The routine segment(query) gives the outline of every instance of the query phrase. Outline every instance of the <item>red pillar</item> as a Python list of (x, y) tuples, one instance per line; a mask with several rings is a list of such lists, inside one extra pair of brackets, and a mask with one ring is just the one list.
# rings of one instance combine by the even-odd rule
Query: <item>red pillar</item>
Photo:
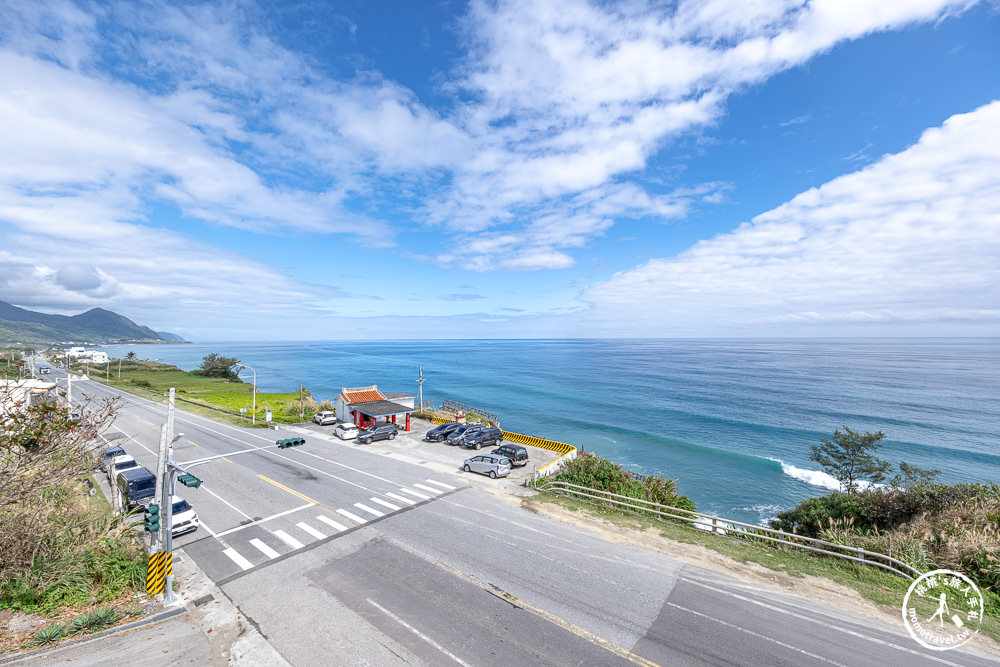
[(355, 426), (359, 425), (359, 415), (357, 411), (352, 411), (353, 419)]
[(392, 423), (395, 424), (396, 424), (396, 415), (392, 415)]
[(411, 429), (410, 417), (410, 413), (407, 413), (406, 416), (405, 431), (409, 432)]

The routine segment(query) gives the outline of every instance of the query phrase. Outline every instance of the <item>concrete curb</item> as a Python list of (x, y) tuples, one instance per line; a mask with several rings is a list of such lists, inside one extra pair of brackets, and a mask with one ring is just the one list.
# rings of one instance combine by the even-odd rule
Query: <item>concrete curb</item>
[(72, 640), (37, 649), (26, 653), (18, 653), (0, 658), (0, 665), (11, 664), (19, 661), (62, 650), (79, 646), (114, 635), (157, 623), (188, 612), (186, 608), (180, 607), (160, 612), (152, 616), (119, 626)]

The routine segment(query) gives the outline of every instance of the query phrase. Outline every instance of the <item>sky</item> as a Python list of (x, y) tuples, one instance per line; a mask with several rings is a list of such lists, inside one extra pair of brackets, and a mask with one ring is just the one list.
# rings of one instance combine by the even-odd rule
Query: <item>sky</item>
[(1000, 330), (1000, 3), (942, 0), (873, 3), (867, 0), (722, 0), (600, 3), (577, 0), (437, 2), (94, 2), (2, 0), (0, 12), (0, 299), (28, 309), (70, 315), (98, 306), (193, 341), (466, 338), (841, 336), (998, 336)]

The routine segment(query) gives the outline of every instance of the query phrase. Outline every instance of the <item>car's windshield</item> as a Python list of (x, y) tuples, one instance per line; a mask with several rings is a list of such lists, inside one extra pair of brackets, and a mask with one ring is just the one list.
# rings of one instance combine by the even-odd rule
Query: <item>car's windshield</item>
[(172, 511), (175, 515), (187, 511), (191, 509), (191, 507), (187, 500), (182, 500), (174, 502)]

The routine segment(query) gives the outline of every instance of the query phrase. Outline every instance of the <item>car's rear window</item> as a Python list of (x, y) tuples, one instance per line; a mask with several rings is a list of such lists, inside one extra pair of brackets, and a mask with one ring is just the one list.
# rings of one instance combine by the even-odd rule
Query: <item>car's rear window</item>
[(130, 486), (133, 491), (146, 491), (154, 488), (155, 484), (155, 477), (147, 477), (135, 481), (130, 484)]

